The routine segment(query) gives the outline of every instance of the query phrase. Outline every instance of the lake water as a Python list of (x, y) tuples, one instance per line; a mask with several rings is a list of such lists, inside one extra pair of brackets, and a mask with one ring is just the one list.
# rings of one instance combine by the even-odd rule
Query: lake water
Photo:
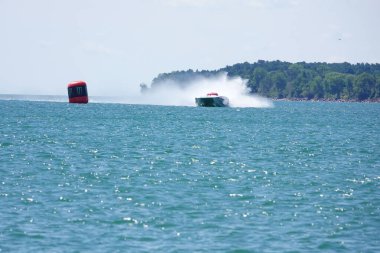
[(0, 100), (0, 252), (380, 252), (380, 104), (354, 103), (275, 102), (275, 108), (210, 108), (93, 103), (82, 105), (55, 102)]

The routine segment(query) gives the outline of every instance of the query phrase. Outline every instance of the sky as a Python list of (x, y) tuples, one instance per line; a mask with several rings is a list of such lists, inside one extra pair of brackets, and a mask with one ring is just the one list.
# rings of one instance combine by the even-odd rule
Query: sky
[(380, 1), (376, 0), (133, 0), (0, 0), (0, 94), (67, 95), (67, 83), (77, 80), (86, 80), (90, 95), (120, 96), (138, 94), (140, 82), (148, 84), (160, 73), (181, 70), (212, 70), (243, 62), (255, 62), (259, 60), (278, 60), (292, 62), (321, 62), (380, 63)]

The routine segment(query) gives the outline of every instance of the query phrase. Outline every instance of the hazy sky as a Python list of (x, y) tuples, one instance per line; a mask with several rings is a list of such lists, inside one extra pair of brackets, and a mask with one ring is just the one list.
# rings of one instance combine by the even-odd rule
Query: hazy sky
[(359, 62), (380, 63), (380, 0), (134, 0), (0, 0), (0, 94), (49, 94), (66, 95), (66, 84), (74, 80), (87, 80), (90, 95), (125, 95), (138, 94), (140, 82), (149, 83), (159, 73), (177, 70), (198, 69), (215, 69), (241, 62), (254, 62), (259, 59), (270, 60), (318, 62)]

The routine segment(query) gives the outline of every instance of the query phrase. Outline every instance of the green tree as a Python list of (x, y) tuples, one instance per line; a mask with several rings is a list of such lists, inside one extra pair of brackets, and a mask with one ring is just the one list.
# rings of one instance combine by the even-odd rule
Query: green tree
[(322, 78), (319, 76), (315, 77), (308, 85), (310, 87), (309, 91), (311, 91), (307, 94), (307, 98), (310, 99), (314, 98), (317, 99), (323, 98), (324, 94), (324, 91), (322, 83)]
[(354, 85), (353, 87), (354, 95), (357, 99), (362, 100), (370, 98), (374, 98), (373, 96), (376, 94), (373, 94), (376, 86), (376, 81), (373, 75), (371, 75), (367, 73), (362, 73), (355, 78)]
[(248, 86), (250, 88), (252, 92), (257, 92), (260, 85), (260, 82), (266, 77), (267, 73), (267, 72), (264, 68), (260, 67), (256, 67), (253, 72), (250, 78), (249, 77)]
[(325, 92), (325, 98), (335, 99), (339, 99), (341, 98), (341, 94), (346, 84), (345, 79), (345, 74), (334, 72), (332, 72), (327, 74), (323, 82), (323, 84)]

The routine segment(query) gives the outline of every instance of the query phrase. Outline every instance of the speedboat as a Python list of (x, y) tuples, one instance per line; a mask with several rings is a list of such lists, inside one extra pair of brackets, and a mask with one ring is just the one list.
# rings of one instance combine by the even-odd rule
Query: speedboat
[(228, 107), (229, 105), (229, 100), (227, 97), (223, 96), (219, 96), (218, 93), (214, 92), (210, 92), (212, 93), (208, 93), (207, 96), (195, 98), (195, 103), (196, 101), (197, 106), (204, 107)]

